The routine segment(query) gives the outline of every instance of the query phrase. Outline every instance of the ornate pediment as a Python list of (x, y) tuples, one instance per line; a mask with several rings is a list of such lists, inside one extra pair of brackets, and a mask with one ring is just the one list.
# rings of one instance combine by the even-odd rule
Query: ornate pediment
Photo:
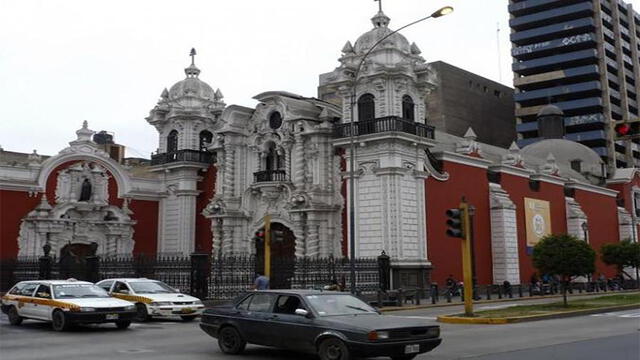
[(92, 204), (106, 205), (108, 202), (108, 181), (109, 175), (106, 169), (96, 163), (90, 162), (79, 162), (59, 172), (58, 175), (54, 201), (58, 204), (82, 202)]

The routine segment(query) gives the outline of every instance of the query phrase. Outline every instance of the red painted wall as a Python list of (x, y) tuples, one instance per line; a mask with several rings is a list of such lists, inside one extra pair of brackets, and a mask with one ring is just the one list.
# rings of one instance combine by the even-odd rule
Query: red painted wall
[[(130, 202), (129, 207), (133, 212), (131, 218), (137, 222), (134, 226), (134, 231), (133, 238), (135, 242), (134, 251), (133, 249), (134, 254), (151, 254), (157, 252), (158, 226), (159, 201), (137, 200), (135, 199)], [(121, 202), (122, 202), (122, 199), (117, 199)]]
[(450, 176), (449, 180), (442, 182), (429, 177), (426, 181), (426, 215), (427, 221), (428, 257), (433, 266), (432, 279), (442, 285), (450, 273), (457, 279), (462, 279), (461, 239), (446, 236), (446, 210), (450, 208), (457, 208), (463, 195), (468, 202), (476, 207), (476, 214), (474, 222), (474, 248), (476, 275), (479, 283), (484, 284), (492, 282), (492, 268), (489, 211), (488, 182), (485, 169), (449, 162), (444, 162), (444, 169)]
[(527, 249), (526, 240), (526, 233), (524, 205), (524, 197), (549, 201), (552, 233), (558, 234), (567, 232), (565, 199), (563, 186), (540, 181), (540, 186), (539, 191), (530, 190), (528, 178), (502, 173), (501, 178), (501, 185), (505, 191), (507, 191), (511, 200), (516, 204), (516, 218), (518, 230), (518, 245), (520, 268), (520, 275), (521, 283), (528, 283), (531, 276), (537, 270), (533, 267), (532, 260), (531, 250)]
[(202, 212), (208, 204), (210, 200), (215, 194), (215, 188), (217, 176), (217, 168), (212, 165), (207, 169), (198, 174), (203, 178), (197, 185), (200, 192), (196, 201), (196, 221), (195, 248), (196, 252), (203, 252), (210, 254), (212, 250), (212, 241), (213, 235), (211, 229), (211, 223), (209, 219), (205, 218), (202, 214)]
[(616, 275), (616, 271), (615, 267), (606, 266), (600, 259), (600, 250), (603, 244), (619, 242), (619, 228), (618, 223), (616, 198), (585, 191), (575, 190), (575, 199), (580, 205), (587, 218), (588, 224), (588, 241), (592, 248), (597, 252), (596, 267), (596, 277), (602, 272), (609, 278)]
[(21, 219), (37, 206), (40, 201), (41, 195), (30, 197), (27, 192), (0, 190), (0, 259), (7, 258), (15, 258), (18, 253), (18, 241), (19, 231), (21, 223)]

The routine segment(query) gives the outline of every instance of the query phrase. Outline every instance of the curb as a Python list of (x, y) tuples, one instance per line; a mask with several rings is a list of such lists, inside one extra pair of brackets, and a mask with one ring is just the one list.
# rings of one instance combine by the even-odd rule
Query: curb
[(550, 319), (554, 319), (592, 314), (633, 309), (640, 309), (640, 304), (631, 304), (629, 305), (624, 305), (601, 308), (552, 313), (548, 314), (512, 317), (500, 318), (469, 318), (461, 316), (437, 316), (437, 322), (456, 324), (503, 324), (524, 322)]
[[(398, 306), (378, 308), (378, 310), (382, 312), (391, 312), (409, 310), (416, 310), (430, 308), (434, 308), (464, 305), (464, 302), (457, 300), (450, 303), (444, 303), (432, 304), (430, 303), (422, 305)], [(560, 295), (528, 296), (509, 298), (486, 300), (478, 300), (473, 302), (473, 304), (486, 304), (519, 301), (534, 300), (541, 299), (562, 298), (561, 293)], [(629, 290), (625, 290), (605, 293), (606, 292), (594, 293), (568, 294), (568, 298), (590, 296), (605, 296), (609, 294), (613, 295), (614, 294), (637, 293), (637, 289), (633, 289)]]

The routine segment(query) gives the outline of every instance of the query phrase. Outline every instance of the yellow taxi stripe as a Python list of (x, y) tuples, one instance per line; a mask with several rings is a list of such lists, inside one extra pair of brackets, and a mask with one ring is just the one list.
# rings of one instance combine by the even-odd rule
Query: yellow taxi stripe
[(80, 306), (75, 304), (70, 303), (51, 299), (37, 298), (25, 296), (15, 295), (6, 295), (1, 298), (7, 301), (17, 301), (23, 303), (29, 303), (48, 306), (57, 307), (70, 310), (77, 311), (80, 309)]
[(154, 301), (151, 299), (146, 297), (133, 295), (117, 293), (112, 293), (110, 294), (113, 298), (114, 297), (132, 302), (138, 302), (148, 304), (152, 303)]

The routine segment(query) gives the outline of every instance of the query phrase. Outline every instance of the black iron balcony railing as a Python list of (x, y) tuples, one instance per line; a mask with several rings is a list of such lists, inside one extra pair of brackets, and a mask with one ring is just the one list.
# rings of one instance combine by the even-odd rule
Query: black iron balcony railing
[(265, 171), (254, 172), (254, 182), (272, 182), (287, 181), (286, 173), (285, 170), (263, 170)]
[(193, 162), (209, 164), (213, 162), (214, 154), (209, 152), (194, 150), (184, 149), (176, 151), (165, 153), (156, 154), (151, 156), (151, 165), (158, 165), (175, 162)]
[[(371, 120), (356, 122), (354, 124), (354, 136), (388, 132), (402, 132), (411, 134), (430, 139), (434, 139), (434, 127), (408, 120), (395, 116), (388, 116)], [(345, 123), (343, 124), (336, 124), (334, 128), (334, 136), (337, 138), (343, 138), (350, 137), (351, 133), (351, 123)]]

